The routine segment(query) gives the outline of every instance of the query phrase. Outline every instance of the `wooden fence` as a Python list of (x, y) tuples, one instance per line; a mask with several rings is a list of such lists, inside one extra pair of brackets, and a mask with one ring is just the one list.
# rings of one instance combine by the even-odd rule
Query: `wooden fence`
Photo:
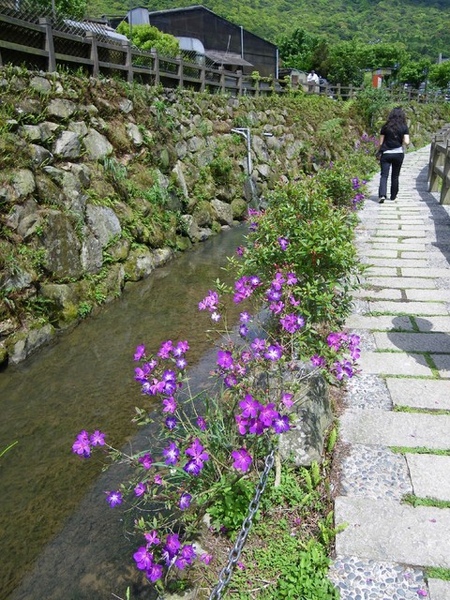
[(440, 191), (440, 204), (450, 204), (450, 124), (444, 127), (434, 136), (431, 145), (428, 178), (429, 191)]
[[(181, 56), (176, 58), (161, 56), (156, 52), (145, 52), (133, 47), (127, 42), (108, 41), (104, 36), (99, 37), (95, 32), (86, 31), (84, 36), (53, 28), (51, 18), (45, 17), (34, 23), (20, 19), (10, 15), (0, 14), (0, 67), (10, 64), (17, 65), (24, 65), (28, 68), (52, 72), (60, 65), (72, 70), (81, 68), (93, 77), (118, 75), (130, 83), (134, 81), (167, 87), (189, 88), (198, 91), (220, 92), (236, 96), (245, 94), (257, 96), (277, 93), (282, 94), (291, 89), (287, 80), (269, 81), (265, 78), (257, 78), (244, 74), (240, 71), (228, 71), (221, 67), (207, 65), (203, 62), (194, 62)], [(308, 90), (306, 85), (299, 84), (307, 91), (324, 95), (338, 99), (346, 99), (354, 97), (360, 88), (339, 85), (316, 86), (314, 90)]]
[[(245, 75), (240, 71), (230, 71), (180, 56), (176, 58), (161, 56), (156, 52), (143, 52), (126, 42), (122, 43), (91, 31), (76, 33), (52, 25), (52, 21), (48, 16), (32, 22), (18, 18), (20, 14), (13, 11), (2, 11), (0, 3), (0, 68), (7, 64), (24, 65), (28, 68), (52, 72), (60, 65), (74, 71), (80, 68), (92, 76), (119, 76), (131, 83), (135, 81), (152, 85), (185, 88), (213, 93), (226, 93), (234, 96), (282, 94), (294, 88), (285, 80), (269, 80)], [(306, 82), (296, 86), (308, 93), (313, 93), (344, 100), (354, 98), (361, 89), (353, 86), (325, 85), (308, 86)], [(415, 90), (391, 90), (394, 100), (400, 102), (416, 99), (422, 102), (432, 102), (441, 100), (437, 94), (421, 94)]]

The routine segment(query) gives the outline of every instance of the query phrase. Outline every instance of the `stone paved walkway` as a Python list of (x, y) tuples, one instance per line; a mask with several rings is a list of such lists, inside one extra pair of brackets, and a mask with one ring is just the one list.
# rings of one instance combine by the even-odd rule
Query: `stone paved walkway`
[(341, 600), (416, 600), (423, 597), (433, 600), (450, 600), (450, 582), (428, 576), (427, 567), (442, 567), (450, 570), (450, 509), (433, 506), (414, 506), (403, 501), (406, 494), (450, 502), (450, 226), (449, 207), (440, 206), (437, 195), (427, 192), (427, 170), (429, 151), (427, 147), (406, 155), (400, 178), (400, 192), (396, 201), (379, 205), (377, 200), (378, 174), (369, 184), (370, 196), (360, 214), (357, 241), (361, 260), (368, 265), (363, 288), (359, 293), (348, 327), (361, 336), (361, 375), (351, 380), (346, 398), (346, 409), (340, 419), (340, 443), (345, 449), (341, 463), (341, 483), (335, 503), (335, 520), (337, 525), (346, 524), (336, 538), (336, 555), (329, 576), (341, 592)]

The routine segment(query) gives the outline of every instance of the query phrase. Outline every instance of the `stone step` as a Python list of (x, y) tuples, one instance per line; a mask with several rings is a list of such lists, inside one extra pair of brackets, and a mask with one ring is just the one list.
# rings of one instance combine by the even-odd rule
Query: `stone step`
[(336, 536), (336, 556), (357, 556), (361, 559), (399, 563), (413, 566), (450, 568), (450, 509), (442, 509), (430, 507), (413, 507), (390, 500), (379, 500), (342, 496), (335, 499), (335, 519), (336, 525), (346, 524), (345, 529)]
[(434, 410), (450, 410), (450, 381), (446, 380), (428, 379), (417, 379), (413, 378), (409, 379), (402, 378), (402, 379), (386, 377), (386, 383), (394, 406), (409, 406), (413, 408), (420, 408)]
[(405, 458), (407, 463), (412, 484), (413, 492), (416, 496), (423, 498), (432, 498), (444, 501), (450, 501), (450, 456), (433, 455), (423, 454), (405, 453)]
[(450, 581), (446, 581), (437, 579), (428, 579), (428, 586), (430, 594), (429, 600), (450, 600)]
[(414, 448), (423, 447), (431, 449), (450, 449), (450, 415), (437, 415), (418, 413), (395, 412), (373, 409), (375, 410), (346, 410), (340, 419), (340, 436), (343, 442), (353, 444), (395, 446)]
[(358, 362), (359, 367), (366, 373), (389, 375), (402, 375), (420, 377), (418, 376), (433, 377), (432, 371), (425, 360), (424, 356), (420, 354), (407, 354), (403, 352), (379, 352), (363, 351)]
[(370, 313), (396, 314), (409, 315), (415, 315), (432, 316), (437, 315), (448, 316), (448, 312), (445, 302), (435, 302), (431, 303), (427, 302), (404, 302), (382, 301), (369, 302)]
[(386, 333), (384, 332), (374, 332), (373, 334), (378, 350), (400, 350), (408, 352), (419, 352), (450, 353), (450, 336), (445, 333), (417, 333), (413, 332), (409, 333), (393, 332)]

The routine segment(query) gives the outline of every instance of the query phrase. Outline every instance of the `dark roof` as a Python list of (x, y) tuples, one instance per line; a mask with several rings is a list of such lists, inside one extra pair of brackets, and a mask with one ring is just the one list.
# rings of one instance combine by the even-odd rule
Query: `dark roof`
[(225, 51), (211, 50), (205, 50), (205, 56), (217, 64), (223, 64), (243, 66), (253, 66), (253, 64), (249, 62), (242, 58), (239, 54)]
[[(149, 15), (150, 21), (152, 16), (162, 15), (167, 14), (187, 12), (187, 11), (202, 10), (209, 13), (213, 15), (218, 19), (224, 21), (233, 25), (238, 28), (241, 26), (235, 24), (227, 19), (219, 15), (213, 11), (206, 7), (202, 5), (194, 5), (182, 8), (165, 9), (167, 10), (149, 11)], [(245, 29), (246, 33), (251, 35), (262, 40), (267, 44), (271, 45), (275, 48), (278, 46)], [(146, 8), (144, 7), (133, 7), (136, 8)]]

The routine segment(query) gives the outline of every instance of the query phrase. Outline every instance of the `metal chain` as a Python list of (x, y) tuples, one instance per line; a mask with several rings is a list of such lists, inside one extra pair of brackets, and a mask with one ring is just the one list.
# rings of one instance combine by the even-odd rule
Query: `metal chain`
[(243, 522), (242, 526), (235, 543), (229, 554), (227, 565), (220, 571), (218, 583), (210, 594), (209, 600), (218, 600), (222, 597), (222, 593), (228, 585), (232, 575), (233, 570), (239, 559), (251, 528), (253, 519), (259, 507), (260, 499), (265, 489), (270, 471), (273, 467), (275, 455), (275, 451), (273, 449), (270, 454), (266, 456), (264, 470), (256, 487), (255, 494), (249, 506), (247, 515)]

